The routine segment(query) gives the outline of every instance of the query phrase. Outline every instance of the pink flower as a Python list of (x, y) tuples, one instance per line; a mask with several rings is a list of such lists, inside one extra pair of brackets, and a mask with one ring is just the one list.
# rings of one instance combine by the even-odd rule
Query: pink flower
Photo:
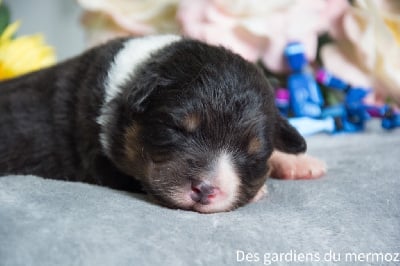
[(323, 47), (321, 54), (324, 65), (329, 71), (356, 86), (363, 86), (373, 88), (381, 101), (387, 97), (391, 97), (398, 103), (400, 103), (400, 6), (398, 0), (358, 0), (355, 7), (348, 9), (342, 19), (340, 32), (334, 35), (336, 39), (335, 43)]
[(304, 44), (307, 57), (312, 62), (316, 56), (318, 35), (337, 23), (344, 11), (348, 7), (347, 0), (251, 0), (182, 0), (178, 12), (178, 18), (181, 24), (184, 34), (213, 44), (222, 45), (238, 53), (247, 59), (254, 62), (260, 59), (270, 71), (281, 72), (286, 70), (286, 65), (283, 56), (283, 52), (287, 43), (291, 41), (299, 41)]

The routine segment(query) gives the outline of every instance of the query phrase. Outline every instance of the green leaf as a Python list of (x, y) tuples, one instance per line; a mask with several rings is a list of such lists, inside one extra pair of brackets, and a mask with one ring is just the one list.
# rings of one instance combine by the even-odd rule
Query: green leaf
[(10, 14), (9, 10), (7, 6), (3, 4), (0, 4), (0, 33), (1, 35), (10, 22)]

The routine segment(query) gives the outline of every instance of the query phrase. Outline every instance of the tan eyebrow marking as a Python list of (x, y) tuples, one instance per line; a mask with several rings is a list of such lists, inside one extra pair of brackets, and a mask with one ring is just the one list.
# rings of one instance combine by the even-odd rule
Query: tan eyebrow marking
[(186, 131), (190, 132), (194, 132), (200, 125), (201, 121), (200, 115), (196, 113), (189, 113), (183, 118), (182, 123), (182, 124)]
[(260, 151), (262, 146), (262, 144), (259, 138), (257, 137), (253, 137), (250, 141), (248, 145), (248, 149), (247, 150), (249, 154), (254, 154)]

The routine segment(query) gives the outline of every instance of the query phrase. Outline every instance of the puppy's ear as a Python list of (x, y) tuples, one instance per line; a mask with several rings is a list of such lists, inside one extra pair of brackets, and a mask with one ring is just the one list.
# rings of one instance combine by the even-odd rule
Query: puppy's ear
[(305, 139), (301, 136), (295, 128), (289, 124), (287, 120), (278, 114), (273, 136), (274, 148), (280, 151), (294, 154), (303, 153), (306, 151), (307, 147)]
[(139, 73), (137, 78), (133, 81), (128, 82), (123, 90), (124, 92), (122, 98), (125, 104), (128, 108), (131, 113), (138, 114), (143, 113), (147, 108), (151, 101), (150, 99), (153, 95), (156, 98), (160, 98), (157, 94), (158, 91), (164, 91), (164, 89), (171, 84), (171, 80), (164, 78), (160, 76), (154, 71), (147, 71), (150, 73)]
[(156, 90), (157, 86), (157, 81), (152, 81), (154, 82), (147, 82), (143, 84), (137, 84), (132, 88), (128, 90), (126, 90), (126, 95), (124, 95), (124, 99), (131, 112), (137, 113), (141, 113), (146, 109), (147, 105), (147, 100), (152, 93)]

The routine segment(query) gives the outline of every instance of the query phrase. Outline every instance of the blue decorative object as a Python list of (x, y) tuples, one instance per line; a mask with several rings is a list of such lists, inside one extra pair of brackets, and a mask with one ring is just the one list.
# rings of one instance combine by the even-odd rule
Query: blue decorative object
[(306, 136), (322, 132), (333, 133), (336, 131), (336, 127), (334, 118), (332, 117), (327, 117), (322, 119), (318, 119), (306, 117), (297, 117), (293, 118), (289, 118), (289, 123), (298, 130), (301, 135)]
[(304, 68), (304, 67), (308, 65), (308, 61), (305, 55), (304, 48), (304, 46), (299, 42), (290, 42), (292, 43), (288, 43), (284, 51), (284, 54), (287, 61), (288, 65), (292, 71), (297, 72), (301, 72)]
[(370, 119), (370, 116), (363, 102), (364, 99), (372, 90), (359, 87), (353, 87), (349, 84), (331, 74), (323, 69), (319, 69), (316, 74), (316, 79), (322, 84), (330, 88), (341, 91), (345, 94), (343, 103), (335, 106), (326, 107), (323, 111), (322, 117), (330, 116), (335, 117), (337, 126), (337, 131), (356, 132), (364, 130), (366, 121)]
[[(343, 132), (352, 133), (364, 130), (366, 122), (373, 117), (380, 118), (382, 122), (382, 128), (389, 130), (400, 126), (400, 112), (396, 111), (388, 105), (382, 106), (369, 106), (364, 103), (364, 99), (372, 90), (368, 88), (351, 86), (350, 84), (321, 68), (315, 74), (315, 78), (311, 73), (309, 65), (305, 54), (303, 45), (298, 42), (290, 42), (286, 48), (284, 54), (291, 72), (288, 77), (287, 84), (287, 89), (278, 89), (276, 92), (276, 104), (282, 115), (286, 116), (291, 115), (295, 117), (289, 118), (289, 122), (303, 135), (308, 135), (320, 132), (338, 133)], [(331, 106), (324, 106), (324, 100), (317, 81), (326, 88), (335, 90), (343, 93), (343, 101), (339, 104)]]
[(390, 130), (400, 126), (400, 113), (395, 111), (393, 108), (388, 105), (378, 107), (376, 106), (366, 106), (366, 109), (369, 114), (373, 117), (381, 118), (381, 127), (387, 130)]
[(299, 117), (306, 116), (316, 118), (321, 116), (321, 108), (324, 104), (324, 100), (319, 87), (315, 79), (308, 69), (308, 62), (306, 58), (303, 45), (298, 42), (293, 42), (288, 44), (285, 50), (285, 55), (288, 65), (292, 71), (288, 78), (287, 86), (290, 94), (290, 103), (294, 116)]
[(319, 69), (316, 73), (316, 79), (319, 83), (324, 85), (327, 87), (335, 88), (337, 89), (346, 90), (349, 86), (349, 84), (338, 78), (334, 76), (324, 69)]

